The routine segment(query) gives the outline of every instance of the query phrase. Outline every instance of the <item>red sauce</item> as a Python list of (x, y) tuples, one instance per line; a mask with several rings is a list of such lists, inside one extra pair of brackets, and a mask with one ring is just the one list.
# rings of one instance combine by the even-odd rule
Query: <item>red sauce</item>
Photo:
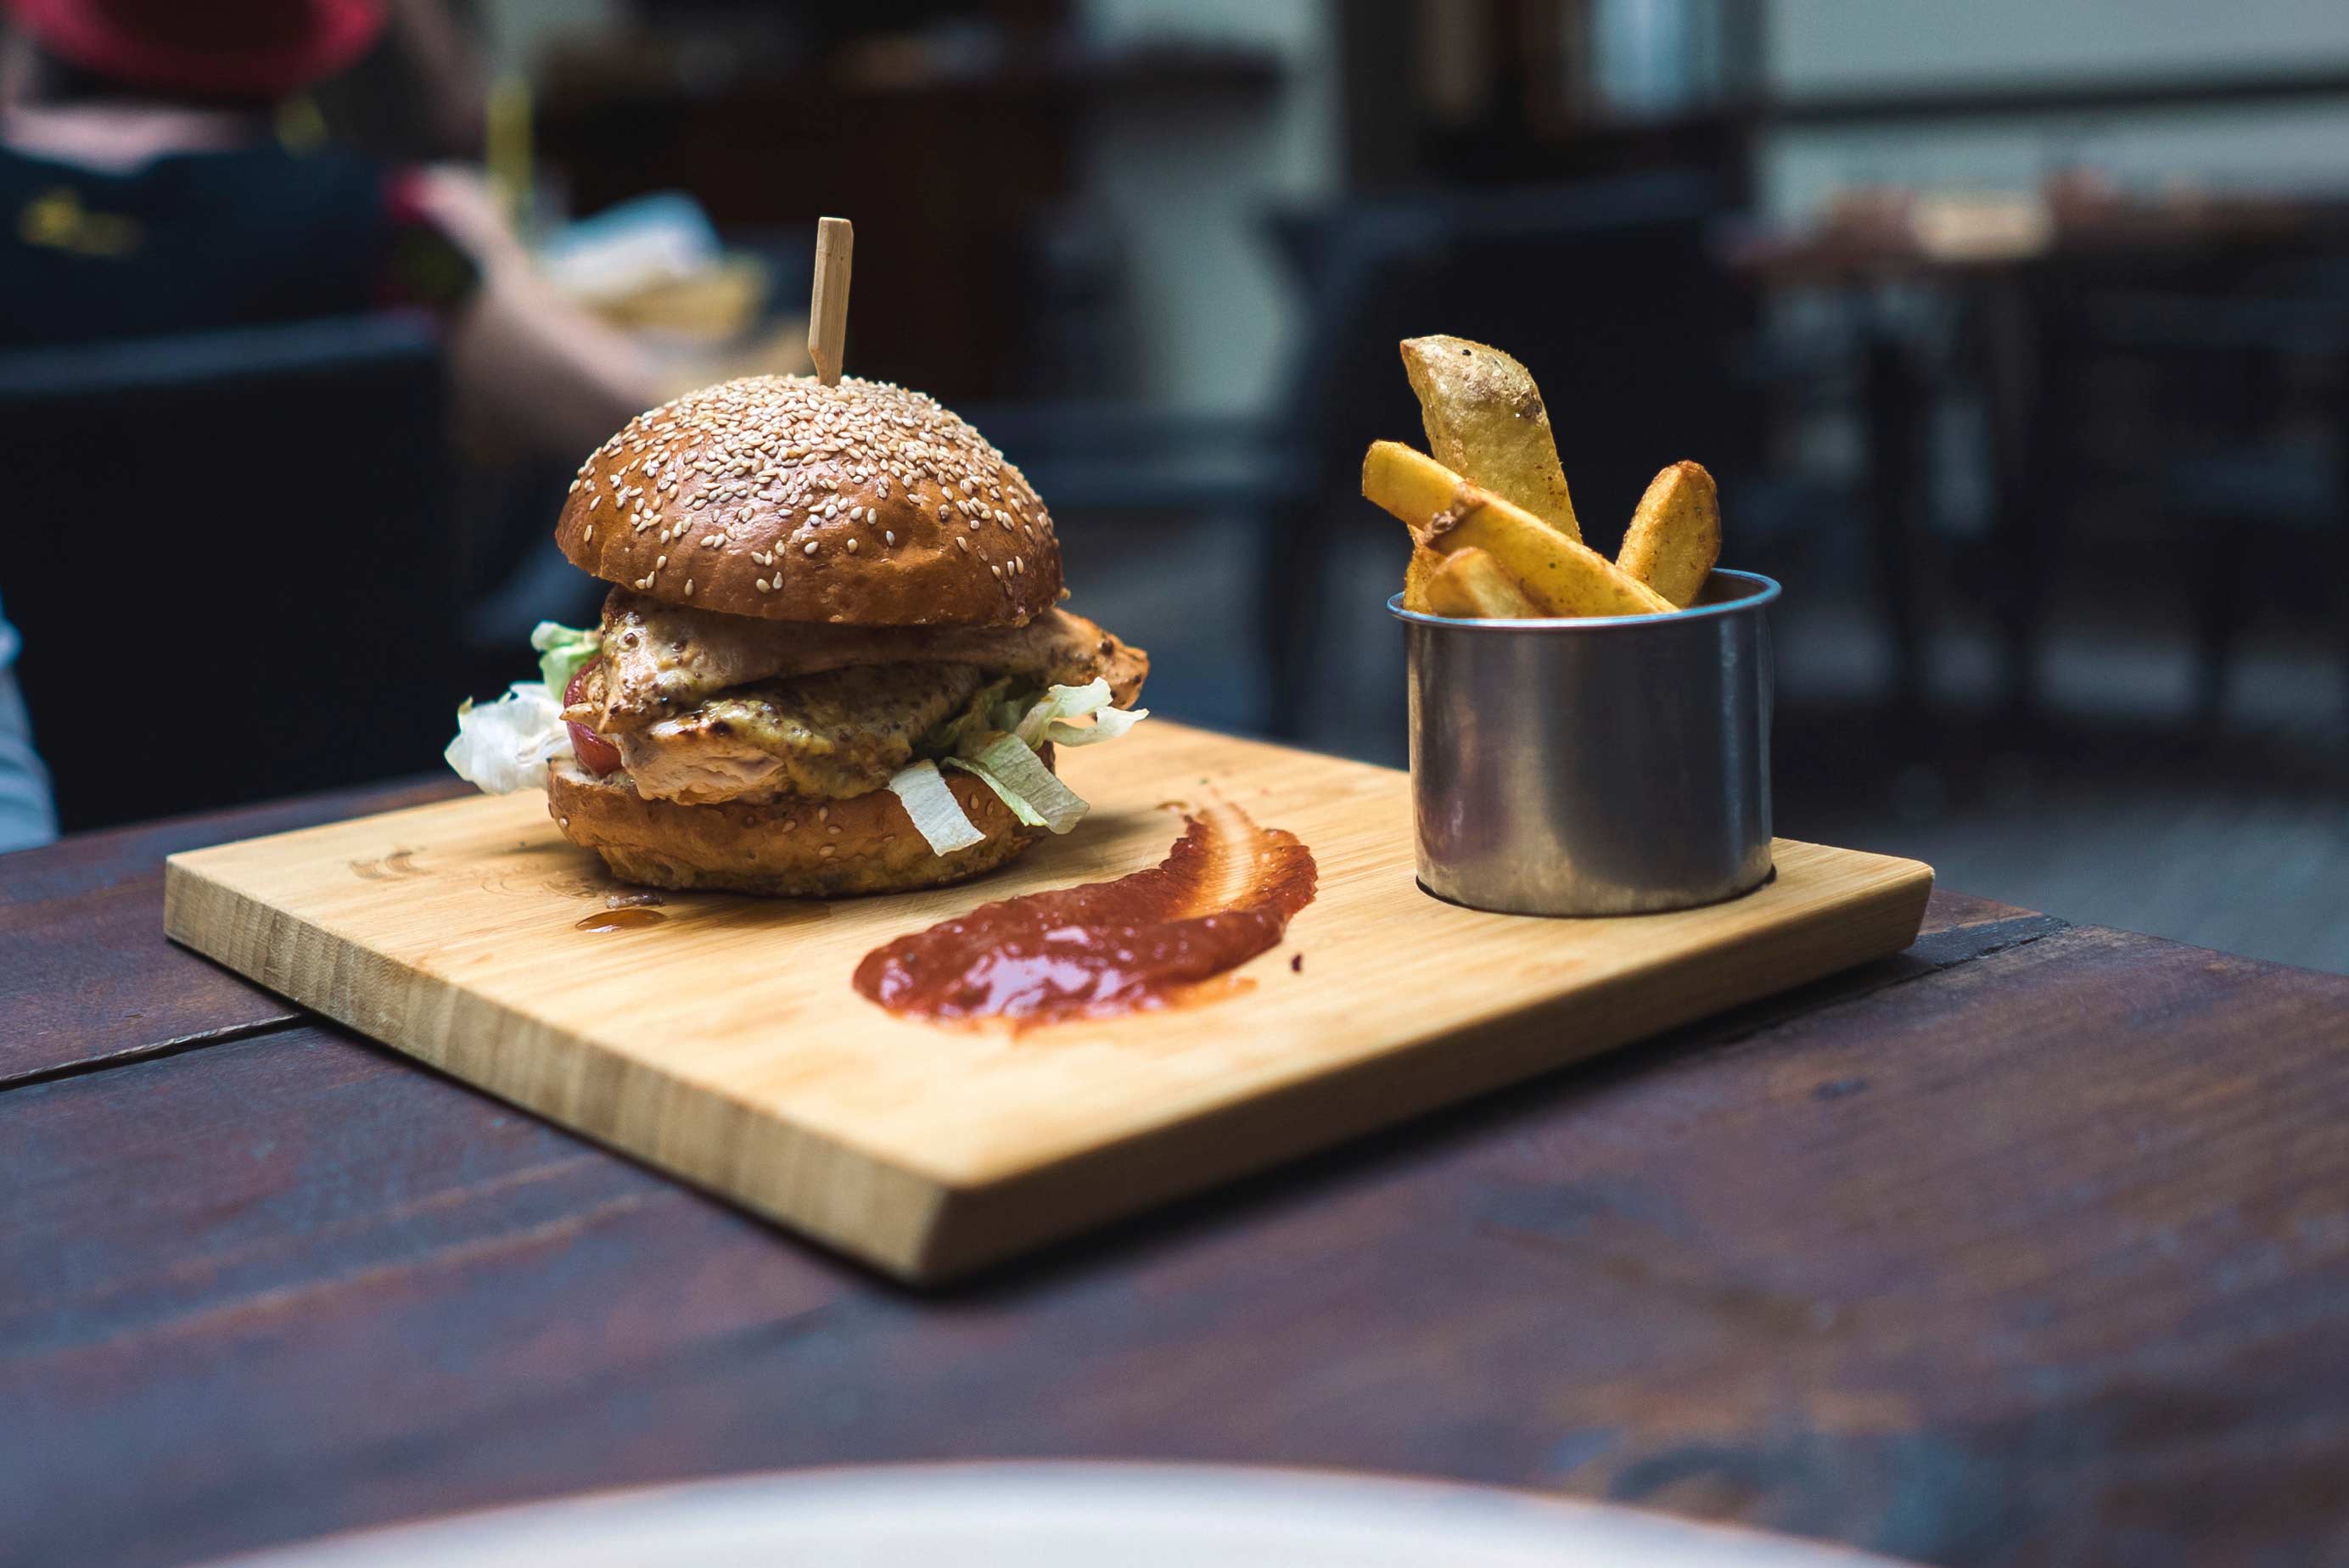
[(1318, 872), (1310, 851), (1292, 833), (1260, 828), (1235, 807), (1216, 807), (1185, 820), (1185, 830), (1161, 864), (1120, 879), (980, 905), (969, 913), (894, 941), (865, 956), (854, 976), (857, 991), (890, 1011), (939, 1023), (1002, 1019), (1019, 1026), (1163, 1007), (1185, 999), (1193, 989), (1278, 944), (1290, 918), (1314, 898)]

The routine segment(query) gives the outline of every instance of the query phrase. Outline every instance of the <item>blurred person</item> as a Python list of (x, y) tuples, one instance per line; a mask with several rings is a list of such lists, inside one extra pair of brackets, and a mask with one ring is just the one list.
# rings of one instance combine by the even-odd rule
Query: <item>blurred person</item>
[(306, 95), (315, 101), (325, 134), (339, 144), (390, 160), (481, 160), (485, 150), (490, 82), (482, 57), (482, 25), (478, 0), (385, 0), (386, 21), (380, 44), (366, 52), (351, 67), (320, 83)]
[(0, 852), (47, 843), (57, 836), (57, 818), (46, 770), (33, 747), (26, 708), (13, 672), (18, 640), (0, 604)]
[(430, 311), (444, 324), (458, 441), (475, 456), (576, 458), (671, 389), (651, 360), (623, 335), (573, 306), (544, 283), (483, 181), (468, 170), (390, 164), (332, 147), (290, 148), (276, 133), (280, 107), (360, 57), (385, 29), (385, 0), (0, 0), (12, 26), (0, 64), (0, 348), (62, 346), (408, 307)]

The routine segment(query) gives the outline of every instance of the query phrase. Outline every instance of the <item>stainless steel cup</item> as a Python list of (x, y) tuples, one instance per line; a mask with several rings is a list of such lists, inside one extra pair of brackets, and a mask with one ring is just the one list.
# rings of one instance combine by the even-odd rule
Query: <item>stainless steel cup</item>
[(1679, 613), (1609, 618), (1493, 620), (1440, 618), (1388, 606), (1406, 626), (1411, 752), (1419, 881), (1436, 896), (1485, 911), (1547, 915), (1619, 915), (1684, 908), (1735, 897), (1762, 884), (1772, 872), (1769, 759), (1772, 679), (1765, 608), (1780, 595), (1777, 583), (1755, 573), (1714, 570), (1698, 603)]

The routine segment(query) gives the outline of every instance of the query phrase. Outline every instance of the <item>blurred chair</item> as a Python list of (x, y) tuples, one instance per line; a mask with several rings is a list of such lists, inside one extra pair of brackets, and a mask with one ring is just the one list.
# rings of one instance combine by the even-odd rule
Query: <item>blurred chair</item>
[(2157, 366), (2167, 382), (2171, 429), (2160, 433), (2149, 494), (2164, 513), (2192, 523), (2202, 546), (2191, 558), (2196, 648), (2196, 726), (2209, 735), (2221, 724), (2230, 663), (2243, 631), (2264, 598), (2254, 566), (2262, 549), (2302, 562), (2286, 589), (2316, 583), (2343, 658), (2343, 718), (2349, 723), (2349, 263), (2335, 261), (2269, 269), (2223, 294), (2122, 289), (2098, 300), (2080, 316), (2074, 343), (2082, 355), (2119, 355)]
[(0, 356), (0, 428), (9, 431), (10, 551), (0, 561), (0, 588), (25, 638), (20, 674), (38, 747), (54, 772), (61, 819), (68, 830), (360, 781), (429, 767), (450, 726), (455, 606), (464, 560), (451, 521), (442, 363), (429, 322), (391, 314)]

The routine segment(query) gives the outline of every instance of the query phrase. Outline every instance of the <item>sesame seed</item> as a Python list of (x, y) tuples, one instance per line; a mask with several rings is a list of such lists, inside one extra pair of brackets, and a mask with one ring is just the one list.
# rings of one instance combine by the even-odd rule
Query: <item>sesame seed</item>
[(820, 858), (832, 858), (836, 852), (836, 847), (826, 843), (820, 849)]
[(884, 531), (885, 544), (894, 546), (896, 541), (894, 531)]
[(763, 593), (771, 591), (771, 586), (767, 578), (761, 577), (754, 580), (754, 583), (758, 592)]
[(956, 545), (962, 552), (968, 553), (969, 548), (967, 538), (963, 536), (954, 536)]
[(658, 556), (656, 562), (654, 571), (657, 571), (665, 568), (667, 558), (667, 554), (663, 553)]
[(829, 812), (828, 807), (820, 807), (817, 814), (819, 822), (828, 821)]
[(594, 536), (594, 524), (590, 523), (585, 526), (582, 542), (592, 542)]
[(1003, 573), (1000, 565), (990, 563), (990, 573), (994, 577), (1000, 579)]
[(587, 511), (591, 512), (600, 504), (601, 497), (600, 493), (591, 491), (587, 507)]
[(846, 542), (846, 550), (848, 553), (853, 554), (859, 552), (860, 540), (851, 536)]
[(819, 545), (817, 540), (810, 539), (803, 547), (803, 553), (809, 556), (814, 556), (818, 552)]
[(687, 597), (692, 596), (695, 591), (694, 579), (688, 578), (684, 585), (684, 593)]

